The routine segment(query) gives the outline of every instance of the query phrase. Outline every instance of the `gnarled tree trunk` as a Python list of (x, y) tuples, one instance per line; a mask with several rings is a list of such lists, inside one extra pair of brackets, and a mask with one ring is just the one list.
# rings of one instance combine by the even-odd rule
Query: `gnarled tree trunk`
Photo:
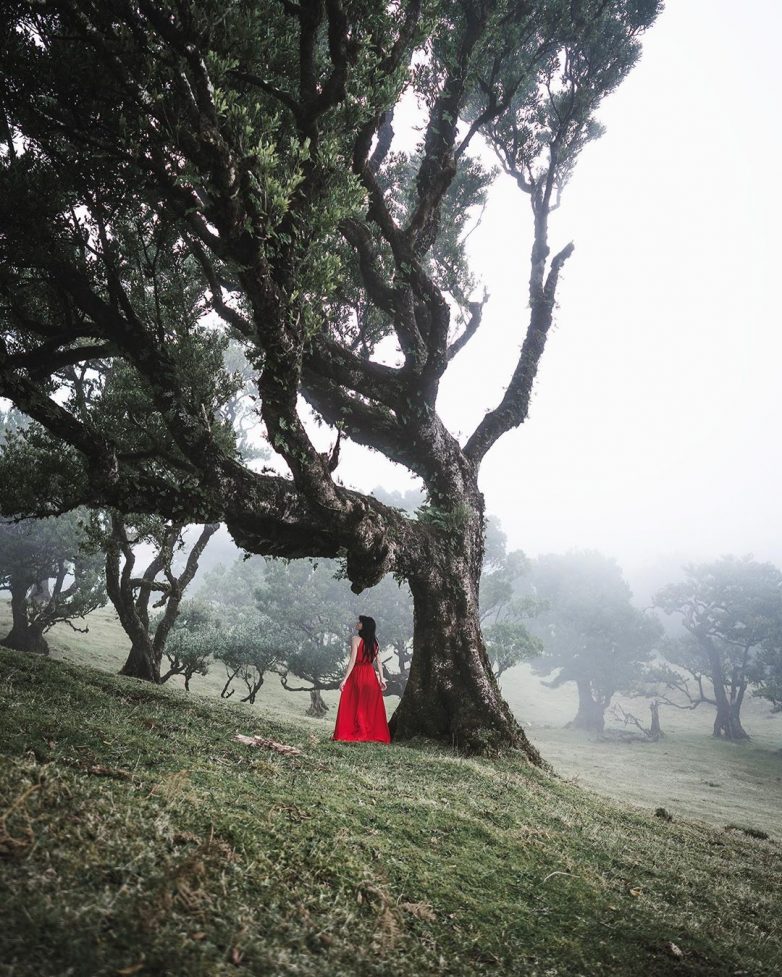
[(14, 575), (10, 582), (12, 619), (12, 628), (1, 643), (6, 647), (16, 650), (30, 652), (45, 655), (49, 655), (49, 646), (43, 635), (43, 628), (35, 621), (30, 621), (28, 611), (28, 593), (34, 582), (25, 577)]
[(139, 634), (133, 638), (130, 652), (127, 659), (119, 673), (123, 675), (157, 683), (161, 682), (160, 671), (160, 662), (157, 658), (151, 641), (148, 635)]
[(740, 712), (743, 699), (743, 689), (737, 698), (729, 697), (727, 692), (725, 676), (721, 657), (712, 640), (707, 637), (701, 637), (701, 642), (709, 661), (713, 689), (717, 707), (717, 712), (713, 728), (713, 735), (731, 741), (749, 740), (749, 735), (743, 728), (740, 718)]
[(605, 706), (600, 702), (594, 699), (589, 682), (585, 680), (577, 680), (577, 686), (579, 698), (579, 706), (576, 716), (567, 726), (591, 732), (603, 732), (605, 723)]
[[(206, 524), (187, 558), (185, 568), (177, 579), (171, 570), (175, 544), (182, 529), (181, 524), (174, 524), (168, 528), (160, 548), (139, 579), (131, 576), (136, 559), (123, 522), (117, 514), (110, 515), (112, 529), (106, 541), (106, 569), (107, 591), (124, 630), (131, 640), (131, 651), (119, 674), (159, 684), (169, 678), (170, 674), (161, 679), (161, 663), (166, 640), (178, 614), (183, 593), (195, 574), (201, 554), (212, 535), (218, 530), (219, 524)], [(149, 605), (152, 590), (164, 592), (165, 611), (154, 632), (150, 631)], [(162, 582), (155, 581), (161, 571), (167, 579)], [(255, 694), (251, 689), (252, 702)]]
[(318, 717), (322, 717), (327, 713), (329, 708), (323, 699), (320, 689), (315, 688), (310, 691), (310, 705), (305, 714), (309, 716)]
[(750, 736), (743, 728), (740, 718), (740, 708), (723, 696), (718, 698), (717, 712), (713, 728), (713, 735), (732, 741), (749, 740)]

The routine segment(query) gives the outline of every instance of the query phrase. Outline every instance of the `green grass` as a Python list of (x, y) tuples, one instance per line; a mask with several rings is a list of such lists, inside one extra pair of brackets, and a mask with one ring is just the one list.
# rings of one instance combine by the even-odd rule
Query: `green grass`
[[(335, 744), (326, 725), (149, 686), (82, 666), (1, 651), (0, 886), (0, 973), (16, 977), (82, 975), (361, 975), (498, 974), (555, 977), (605, 975), (777, 975), (782, 957), (782, 849), (777, 842), (684, 820), (662, 821), (649, 810), (623, 807), (511, 758), (493, 761), (466, 759), (430, 745)], [(231, 740), (236, 732), (259, 733), (302, 748), (301, 757), (248, 748)]]
[[(743, 709), (744, 724), (753, 737), (750, 742), (732, 744), (712, 738), (711, 729), (715, 712), (705, 706), (693, 711), (683, 711), (663, 704), (660, 711), (665, 738), (655, 744), (639, 740), (624, 742), (610, 737), (604, 740), (563, 727), (575, 714), (578, 705), (575, 690), (567, 686), (555, 691), (546, 688), (528, 669), (516, 669), (502, 685), (513, 712), (522, 720), (530, 738), (561, 775), (599, 793), (648, 808), (664, 806), (676, 816), (698, 819), (720, 827), (732, 821), (752, 826), (782, 840), (782, 713), (772, 714), (769, 702), (748, 696)], [(648, 703), (642, 699), (618, 698), (621, 704), (645, 723), (649, 721)], [(607, 718), (614, 727), (619, 725), (615, 719)]]
[[(568, 685), (556, 690), (549, 689), (524, 665), (502, 676), (503, 693), (535, 745), (564, 779), (602, 794), (647, 809), (662, 806), (678, 817), (701, 820), (719, 828), (733, 822), (764, 831), (782, 840), (782, 713), (772, 714), (768, 702), (748, 697), (743, 710), (745, 725), (752, 735), (751, 743), (729, 744), (714, 740), (710, 733), (714, 713), (703, 707), (693, 712), (662, 706), (662, 722), (667, 737), (658, 743), (603, 741), (563, 727), (578, 709), (575, 689)], [(89, 633), (79, 634), (66, 625), (57, 625), (48, 635), (54, 659), (117, 672), (127, 656), (129, 644), (110, 605), (88, 616)], [(321, 736), (330, 736), (339, 695), (335, 692), (323, 693), (330, 712), (320, 721), (303, 716), (310, 699), (306, 694), (285, 692), (275, 675), (269, 675), (260, 693), (253, 714), (259, 716), (275, 715), (295, 722)], [(191, 685), (195, 698), (218, 699), (225, 680), (222, 666), (216, 663), (206, 677), (195, 676)], [(619, 699), (626, 709), (648, 722), (648, 707), (644, 700)], [(0, 635), (10, 627), (10, 607), (0, 597)], [(386, 702), (389, 716), (398, 700), (390, 696)], [(173, 679), (168, 685), (182, 687), (181, 679)], [(229, 702), (238, 703), (239, 691)]]

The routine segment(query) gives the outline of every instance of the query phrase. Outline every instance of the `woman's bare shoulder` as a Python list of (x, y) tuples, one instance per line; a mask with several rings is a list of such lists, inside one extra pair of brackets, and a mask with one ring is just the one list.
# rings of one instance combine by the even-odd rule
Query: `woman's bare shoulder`
[(353, 635), (351, 642), (351, 647), (353, 648), (357, 648), (360, 643), (361, 639), (358, 635)]

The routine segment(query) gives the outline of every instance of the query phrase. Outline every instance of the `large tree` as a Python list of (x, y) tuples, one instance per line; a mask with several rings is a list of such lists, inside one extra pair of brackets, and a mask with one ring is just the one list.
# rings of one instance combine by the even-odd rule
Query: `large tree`
[[(405, 692), (391, 723), (397, 739), (423, 734), (469, 749), (515, 746), (539, 759), (502, 698), (481, 638), (477, 597), (483, 546), (484, 500), (477, 483), (481, 462), (495, 443), (527, 417), (532, 387), (552, 321), (559, 275), (574, 245), (550, 253), (548, 219), (584, 145), (601, 133), (594, 113), (638, 60), (641, 34), (657, 16), (660, 0), (304, 0), (264, 4), (202, 0), (125, 3), (118, 0), (14, 0), (2, 43), (0, 207), (0, 391), (46, 431), (62, 473), (55, 493), (48, 488), (46, 465), (37, 474), (6, 451), (7, 467), (26, 466), (26, 492), (5, 494), (3, 511), (56, 511), (83, 503), (195, 522), (224, 521), (240, 547), (265, 555), (342, 557), (356, 593), (394, 572), (408, 581), (415, 605), (414, 655)], [(520, 356), (496, 405), (462, 443), (447, 429), (436, 410), (439, 385), (449, 363), (477, 332), (484, 306), (465, 260), (465, 228), (494, 176), (475, 154), (483, 139), (532, 205), (528, 323), (508, 323), (520, 336)], [(165, 263), (178, 260), (226, 329), (242, 342), (254, 372), (260, 416), (286, 475), (253, 471), (227, 443), (214, 412), (183, 379), (180, 351), (189, 349), (184, 324), (166, 311)], [(148, 387), (159, 421), (143, 450), (76, 409), (72, 397), (56, 394), (64, 370), (93, 358), (122, 358)], [(328, 425), (411, 470), (426, 486), (429, 504), (416, 520), (336, 481), (337, 452), (318, 451), (301, 419), (300, 395)], [(394, 144), (394, 106), (409, 92), (420, 100), (423, 128), (419, 146), (408, 154)], [(386, 336), (397, 342), (398, 363), (372, 355)]]
[[(105, 552), (106, 587), (122, 626), (132, 643), (128, 658), (121, 670), (122, 674), (155, 682), (165, 681), (171, 674), (161, 677), (161, 664), (168, 637), (177, 619), (185, 591), (195, 575), (200, 557), (219, 524), (208, 524), (202, 527), (188, 549), (185, 537), (185, 527), (175, 522), (169, 523), (156, 517), (137, 517), (131, 520), (111, 510), (93, 520), (93, 534), (101, 537)], [(146, 565), (138, 572), (138, 546), (145, 543), (153, 551)], [(164, 608), (163, 612), (150, 618), (150, 603), (155, 608)]]
[[(674, 663), (695, 679), (701, 700), (716, 705), (713, 735), (735, 741), (749, 738), (741, 723), (741, 710), (748, 685), (754, 677), (762, 679), (763, 663), (782, 632), (782, 571), (772, 564), (729, 555), (711, 562), (684, 566), (685, 580), (662, 588), (655, 596), (655, 604), (667, 614), (679, 616), (689, 638), (674, 645), (678, 653), (671, 656)], [(708, 678), (712, 691), (711, 698), (704, 693), (703, 676)], [(697, 705), (698, 698), (689, 694), (690, 702)]]

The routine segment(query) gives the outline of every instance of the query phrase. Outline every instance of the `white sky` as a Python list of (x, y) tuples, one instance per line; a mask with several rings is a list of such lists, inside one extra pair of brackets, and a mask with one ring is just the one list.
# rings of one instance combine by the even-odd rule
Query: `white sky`
[[(780, 497), (782, 408), (779, 397), (782, 334), (775, 280), (782, 201), (778, 168), (782, 147), (777, 43), (782, 29), (782, 4), (776, 0), (672, 0), (645, 40), (641, 62), (600, 111), (608, 132), (585, 150), (551, 224), (552, 253), (572, 239), (577, 246), (560, 281), (558, 314), (540, 367), (528, 422), (497, 444), (485, 461), (481, 481), (489, 512), (499, 517), (511, 545), (532, 554), (589, 546), (614, 555), (629, 572), (656, 563), (749, 552), (782, 564)], [(438, 407), (450, 429), (466, 435), (496, 402), (509, 379), (526, 326), (531, 212), (526, 197), (506, 178), (492, 191), (483, 224), (470, 238), (475, 263), (491, 294), (481, 330), (446, 374)], [(402, 469), (355, 448), (345, 451), (339, 475), (365, 490), (382, 481), (390, 489), (412, 485)]]

